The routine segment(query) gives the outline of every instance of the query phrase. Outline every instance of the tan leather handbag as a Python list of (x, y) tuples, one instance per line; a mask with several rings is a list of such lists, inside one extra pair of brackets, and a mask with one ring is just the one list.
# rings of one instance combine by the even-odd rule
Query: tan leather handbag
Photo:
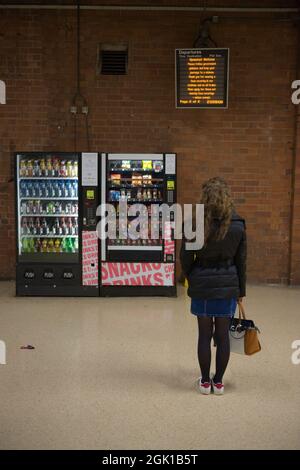
[(231, 352), (235, 352), (240, 354), (251, 355), (261, 351), (261, 346), (258, 337), (259, 329), (255, 325), (253, 321), (246, 318), (244, 307), (241, 302), (238, 302), (239, 313), (239, 317), (233, 319), (230, 325), (229, 333), (230, 337), (230, 346)]

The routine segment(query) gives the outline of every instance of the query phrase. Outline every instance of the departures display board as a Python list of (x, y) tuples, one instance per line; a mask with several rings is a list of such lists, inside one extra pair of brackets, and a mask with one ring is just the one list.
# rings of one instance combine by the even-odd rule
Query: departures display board
[(227, 108), (228, 104), (228, 83), (229, 61), (229, 48), (191, 48), (189, 49), (175, 49), (176, 83), (176, 108)]

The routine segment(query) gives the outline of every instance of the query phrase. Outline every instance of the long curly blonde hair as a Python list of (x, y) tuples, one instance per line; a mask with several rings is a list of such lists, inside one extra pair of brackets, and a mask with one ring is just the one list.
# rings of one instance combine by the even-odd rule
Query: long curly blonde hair
[[(231, 219), (232, 213), (234, 209), (234, 205), (228, 185), (224, 179), (220, 177), (213, 177), (202, 184), (202, 190), (201, 203), (204, 204), (204, 233), (205, 245), (210, 240), (218, 241), (223, 239), (228, 231)], [(217, 224), (214, 223), (216, 218), (218, 220)]]

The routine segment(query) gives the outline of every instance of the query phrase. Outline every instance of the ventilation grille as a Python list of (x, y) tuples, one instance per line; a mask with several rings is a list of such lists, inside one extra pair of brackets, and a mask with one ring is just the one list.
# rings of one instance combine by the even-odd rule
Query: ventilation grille
[(101, 48), (100, 53), (100, 67), (101, 74), (110, 75), (122, 75), (127, 74), (128, 58), (128, 49), (123, 47), (118, 49), (116, 47), (113, 49)]

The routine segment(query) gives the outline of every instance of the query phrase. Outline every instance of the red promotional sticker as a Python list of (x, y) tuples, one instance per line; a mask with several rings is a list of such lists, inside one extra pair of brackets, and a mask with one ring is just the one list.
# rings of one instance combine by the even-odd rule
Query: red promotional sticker
[(170, 263), (130, 263), (126, 262), (122, 263), (112, 263), (104, 262), (101, 266), (101, 271), (102, 285), (117, 285), (140, 286), (174, 286), (174, 264)]
[(82, 234), (82, 281), (84, 286), (98, 286), (98, 241), (97, 232), (91, 231), (83, 231)]

